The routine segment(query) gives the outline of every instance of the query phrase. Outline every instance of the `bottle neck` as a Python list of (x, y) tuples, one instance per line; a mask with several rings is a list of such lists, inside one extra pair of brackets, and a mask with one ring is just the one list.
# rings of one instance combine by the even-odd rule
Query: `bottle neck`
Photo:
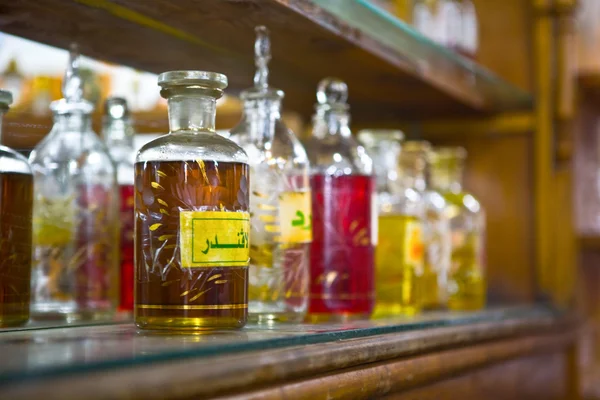
[(109, 118), (105, 120), (102, 133), (105, 143), (109, 149), (117, 147), (134, 149), (134, 131), (130, 120), (126, 119), (115, 119)]
[(463, 165), (449, 165), (440, 164), (431, 167), (430, 179), (432, 187), (437, 190), (448, 192), (459, 193), (462, 191), (463, 169)]
[(277, 121), (281, 118), (280, 111), (281, 101), (270, 99), (255, 99), (251, 100), (247, 100), (244, 107), (244, 117), (248, 123), (249, 133), (252, 142), (260, 148), (264, 147), (268, 143), (272, 143), (275, 133), (275, 126)]
[(200, 133), (215, 132), (216, 105), (216, 101), (215, 97), (196, 95), (176, 95), (169, 97), (168, 102), (169, 125), (171, 133), (185, 132)]
[(349, 123), (350, 117), (348, 112), (332, 110), (325, 111), (318, 111), (314, 118), (314, 136), (320, 139), (322, 139), (328, 136), (334, 136), (351, 137), (351, 131), (349, 127)]
[(73, 113), (71, 114), (55, 114), (54, 119), (54, 123), (59, 132), (78, 132), (82, 133), (91, 130), (91, 118), (89, 114), (79, 113)]
[(413, 188), (419, 192), (423, 192), (427, 189), (426, 174), (425, 175), (426, 164), (425, 153), (405, 153), (401, 155), (400, 166), (400, 179), (401, 183), (404, 188)]

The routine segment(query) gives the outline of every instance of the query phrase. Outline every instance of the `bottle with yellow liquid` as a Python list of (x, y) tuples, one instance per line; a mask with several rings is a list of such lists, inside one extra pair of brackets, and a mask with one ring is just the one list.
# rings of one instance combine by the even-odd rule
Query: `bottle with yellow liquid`
[(449, 221), (446, 211), (447, 204), (442, 195), (427, 185), (427, 161), (431, 146), (429, 142), (416, 140), (403, 143), (401, 156), (402, 170), (403, 176), (413, 176), (412, 186), (422, 197), (424, 205), (424, 223), (423, 227), (424, 257), (424, 264), (423, 273), (418, 286), (418, 295), (421, 308), (425, 310), (430, 310), (444, 308), (447, 303), (447, 277), (450, 264), (450, 255), (451, 237)]
[(432, 187), (441, 193), (447, 203), (446, 213), (449, 219), (451, 232), (451, 261), (448, 273), (448, 307), (453, 310), (477, 310), (483, 308), (486, 302), (485, 253), (484, 247), (485, 225), (485, 214), (478, 200), (471, 194), (463, 190), (462, 179), (464, 164), (467, 154), (465, 149), (458, 147), (445, 147), (436, 149), (430, 154)]
[(400, 142), (403, 138), (402, 131), (370, 130), (359, 132), (359, 140), (364, 143), (368, 153), (373, 157), (377, 179), (378, 207), (379, 211), (378, 224), (378, 242), (375, 255), (376, 275), (376, 303), (373, 317), (378, 318), (396, 315), (413, 315), (419, 312), (419, 303), (417, 295), (417, 284), (423, 273), (424, 263), (423, 229), (424, 205), (422, 196), (415, 188), (414, 166), (407, 160), (402, 163)]
[(249, 282), (249, 317), (259, 322), (284, 321), (301, 321), (306, 314), (308, 303), (310, 248), (312, 239), (311, 200), (308, 158), (304, 148), (291, 130), (286, 127), (280, 116), (281, 103), (284, 96), (283, 92), (268, 85), (268, 63), (270, 59), (270, 41), (267, 29), (260, 25), (256, 30), (255, 54), (256, 70), (253, 87), (243, 91), (241, 95), (244, 105), (242, 120), (231, 132), (230, 138), (242, 147), (248, 155), (252, 178), (250, 186), (251, 228)]

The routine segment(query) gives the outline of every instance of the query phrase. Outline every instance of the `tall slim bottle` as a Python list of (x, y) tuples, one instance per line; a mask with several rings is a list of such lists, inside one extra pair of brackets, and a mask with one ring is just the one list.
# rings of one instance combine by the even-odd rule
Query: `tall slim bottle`
[(462, 179), (464, 164), (467, 155), (465, 149), (458, 147), (437, 148), (431, 155), (431, 182), (434, 189), (440, 192), (447, 202), (446, 212), (450, 222), (451, 236), (451, 261), (448, 276), (448, 307), (453, 310), (477, 310), (483, 308), (486, 302), (485, 255), (485, 214), (478, 200), (471, 194), (463, 190)]
[(328, 78), (319, 82), (313, 134), (305, 144), (311, 165), (311, 176), (313, 227), (313, 240), (311, 248), (311, 272), (309, 312), (312, 321), (336, 319), (361, 318), (368, 317), (372, 312), (374, 300), (374, 250), (377, 239), (377, 215), (372, 161), (363, 148), (351, 135), (347, 99), (347, 85), (338, 79)]
[(21, 325), (28, 321), (30, 310), (31, 266), (32, 216), (33, 194), (33, 179), (31, 169), (26, 158), (15, 151), (1, 144), (1, 138), (2, 118), (12, 102), (12, 95), (9, 91), (0, 90), (0, 327)]
[(374, 159), (377, 182), (379, 217), (379, 238), (376, 250), (376, 301), (374, 317), (378, 318), (396, 315), (414, 315), (420, 311), (418, 292), (424, 269), (424, 248), (423, 244), (424, 222), (424, 202), (422, 194), (416, 187), (419, 179), (420, 159), (405, 155), (400, 143), (404, 135), (398, 131), (369, 130), (359, 132), (359, 138)]
[(248, 157), (237, 144), (215, 133), (216, 102), (227, 85), (227, 76), (218, 73), (199, 71), (170, 71), (159, 75), (158, 82), (161, 87), (161, 96), (168, 99), (170, 133), (146, 144), (137, 154), (135, 173), (135, 322), (138, 327), (146, 329), (207, 330), (240, 328), (246, 323), (248, 302), (249, 226), (249, 176)]
[(133, 247), (134, 225), (134, 174), (135, 152), (133, 144), (135, 133), (129, 114), (126, 99), (112, 96), (105, 101), (104, 117), (102, 135), (111, 156), (117, 169), (117, 179), (120, 195), (120, 218), (121, 226), (120, 249), (120, 292), (119, 311), (133, 312), (134, 272), (134, 260)]
[(280, 90), (269, 87), (267, 63), (270, 59), (270, 42), (266, 28), (262, 26), (256, 28), (255, 59), (257, 68), (253, 88), (243, 91), (241, 97), (244, 103), (244, 110), (241, 122), (231, 132), (230, 138), (241, 146), (249, 156), (252, 177), (250, 189), (251, 227), (249, 286), (249, 316), (260, 321), (284, 320), (297, 321), (304, 318), (308, 303), (309, 265), (310, 244), (312, 239), (311, 216), (311, 196), (309, 182), (309, 165), (305, 150), (294, 134), (285, 126), (280, 116), (281, 103), (284, 93)]
[(116, 171), (105, 146), (91, 128), (92, 104), (83, 99), (83, 82), (79, 72), (79, 57), (75, 48), (71, 50), (70, 61), (63, 83), (63, 99), (53, 102), (51, 106), (54, 116), (54, 124), (50, 133), (36, 146), (29, 159), (33, 171), (35, 188), (33, 219), (33, 249), (32, 314), (42, 317), (64, 317), (70, 320), (85, 318), (95, 319), (110, 316), (116, 308), (118, 289), (119, 201)]

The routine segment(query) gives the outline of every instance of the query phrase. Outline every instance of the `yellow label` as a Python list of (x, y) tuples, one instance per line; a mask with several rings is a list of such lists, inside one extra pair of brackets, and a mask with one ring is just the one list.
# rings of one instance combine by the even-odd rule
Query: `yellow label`
[(406, 258), (406, 263), (412, 265), (417, 269), (423, 267), (424, 257), (424, 247), (422, 235), (422, 228), (420, 223), (415, 221), (407, 221), (405, 227), (404, 253)]
[(281, 243), (308, 243), (312, 241), (312, 221), (311, 194), (310, 190), (303, 192), (283, 192), (280, 196), (280, 200), (279, 204), (280, 210), (280, 219)]
[(181, 265), (185, 268), (208, 267), (232, 267), (249, 266), (249, 234), (250, 222), (249, 212), (203, 211), (181, 211), (180, 216), (180, 235)]

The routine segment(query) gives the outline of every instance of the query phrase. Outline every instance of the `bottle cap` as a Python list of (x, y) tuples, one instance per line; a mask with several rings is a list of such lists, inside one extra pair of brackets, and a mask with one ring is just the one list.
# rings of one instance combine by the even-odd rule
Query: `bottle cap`
[(105, 114), (107, 118), (114, 119), (127, 119), (129, 116), (129, 112), (126, 99), (119, 97), (110, 97), (105, 100)]
[(72, 44), (70, 50), (69, 59), (69, 63), (66, 70), (62, 85), (63, 99), (58, 100), (51, 103), (50, 108), (54, 113), (59, 114), (79, 113), (84, 114), (90, 114), (94, 108), (93, 104), (83, 98), (83, 80), (80, 75), (79, 63), (80, 59), (80, 55), (76, 44)]
[(345, 82), (336, 78), (329, 77), (319, 81), (317, 92), (317, 108), (320, 109), (324, 108), (339, 111), (345, 111), (350, 107), (347, 103), (348, 97), (348, 88)]

